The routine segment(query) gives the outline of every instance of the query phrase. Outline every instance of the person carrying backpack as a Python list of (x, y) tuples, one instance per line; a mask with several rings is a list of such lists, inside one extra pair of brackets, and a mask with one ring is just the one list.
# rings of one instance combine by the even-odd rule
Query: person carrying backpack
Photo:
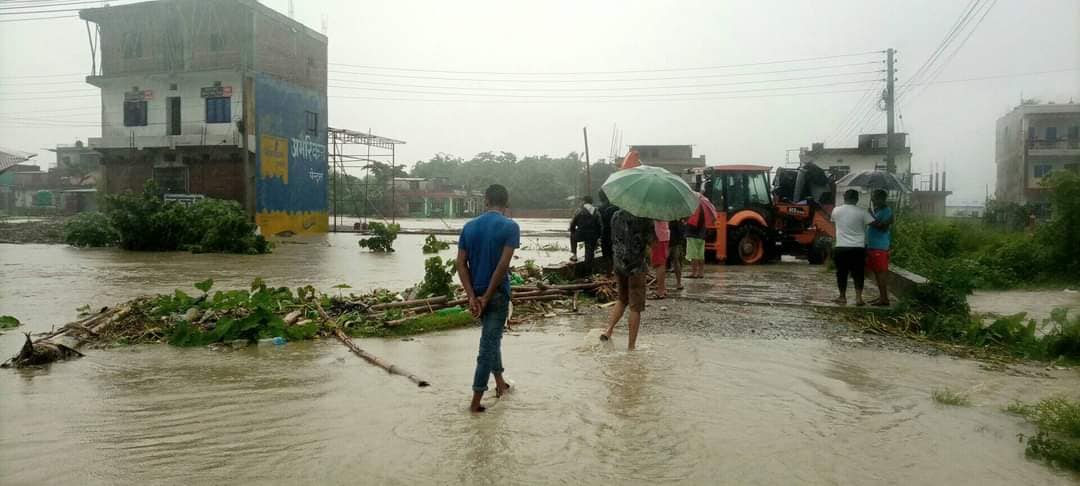
[(584, 243), (584, 254), (586, 274), (590, 274), (594, 271), (593, 262), (598, 241), (601, 235), (601, 221), (599, 212), (593, 204), (591, 196), (584, 196), (582, 207), (577, 211), (570, 224), (570, 233), (571, 243), (572, 261), (577, 261), (577, 242)]

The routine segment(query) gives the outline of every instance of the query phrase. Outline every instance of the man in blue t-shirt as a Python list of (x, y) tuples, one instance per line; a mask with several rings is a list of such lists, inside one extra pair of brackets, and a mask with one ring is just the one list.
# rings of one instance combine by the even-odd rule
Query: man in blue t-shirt
[(510, 295), (509, 266), (515, 249), (519, 247), (520, 231), (517, 223), (502, 214), (508, 206), (508, 191), (503, 185), (493, 184), (485, 190), (486, 213), (470, 221), (463, 227), (459, 239), (456, 266), (459, 278), (467, 294), (471, 313), (482, 321), (482, 330), (473, 385), (473, 396), (470, 408), (471, 412), (484, 412), (484, 407), (480, 403), (487, 386), (489, 375), (494, 374), (496, 385), (496, 396), (502, 396), (510, 387), (503, 378), (503, 367), (501, 359), (501, 340), (509, 309)]
[(890, 302), (887, 288), (889, 261), (889, 251), (891, 239), (891, 232), (890, 228), (893, 221), (893, 212), (887, 203), (887, 192), (879, 189), (874, 191), (871, 196), (872, 210), (874, 221), (869, 224), (866, 233), (866, 245), (867, 249), (866, 264), (866, 269), (873, 273), (879, 290), (879, 298), (871, 304), (877, 306), (889, 306)]

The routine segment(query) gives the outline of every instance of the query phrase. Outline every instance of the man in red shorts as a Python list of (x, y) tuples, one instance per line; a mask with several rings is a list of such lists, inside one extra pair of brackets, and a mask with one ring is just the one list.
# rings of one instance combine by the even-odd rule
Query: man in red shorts
[(866, 234), (867, 249), (866, 264), (866, 270), (874, 274), (875, 279), (879, 292), (879, 298), (871, 303), (876, 306), (890, 306), (887, 284), (889, 264), (889, 251), (891, 240), (891, 232), (890, 228), (894, 218), (892, 210), (887, 203), (887, 192), (879, 189), (874, 191), (871, 196), (872, 212), (875, 220), (869, 224)]
[(654, 270), (656, 278), (655, 289), (655, 293), (650, 297), (653, 299), (663, 299), (667, 297), (666, 276), (666, 270), (670, 236), (670, 230), (668, 221), (653, 221), (654, 226), (655, 240), (651, 248), (650, 262)]

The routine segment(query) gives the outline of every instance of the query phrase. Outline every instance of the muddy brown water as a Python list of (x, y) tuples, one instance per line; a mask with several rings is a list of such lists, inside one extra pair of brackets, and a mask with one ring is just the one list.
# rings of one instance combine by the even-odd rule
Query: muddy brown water
[[(361, 340), (361, 346), (432, 381), (433, 386), (424, 390), (360, 361), (332, 340), (226, 352), (153, 345), (90, 351), (86, 358), (44, 370), (0, 371), (0, 484), (20, 484), (650, 484), (669, 482), (704, 484), (1074, 484), (1079, 478), (1026, 459), (1016, 434), (1033, 432), (1030, 426), (1000, 410), (1011, 401), (1080, 390), (1080, 376), (1073, 370), (1028, 369), (1021, 375), (984, 370), (977, 362), (841, 345), (824, 339), (743, 339), (690, 335), (646, 322), (639, 352), (623, 352), (624, 334), (618, 334), (615, 345), (599, 346), (594, 337), (602, 316), (590, 315), (527, 325), (504, 339), (504, 359), (516, 389), (481, 416), (464, 411), (478, 339), (475, 328), (425, 335), (409, 340)], [(421, 279), (420, 236), (403, 236), (396, 255), (372, 255), (355, 249), (355, 236), (334, 235), (300, 244), (285, 244), (266, 257), (131, 253), (40, 245), (0, 245), (0, 313), (19, 315), (34, 332), (71, 319), (80, 303), (110, 304), (147, 292), (170, 291), (211, 275), (220, 287), (239, 287), (259, 275), (272, 284), (331, 286), (343, 282), (358, 288), (407, 286)], [(930, 400), (930, 390), (945, 387), (970, 392), (972, 407), (943, 407)], [(0, 353), (5, 359), (20, 345), (20, 333), (0, 335)], [(565, 255), (534, 254), (536, 258), (556, 259)], [(797, 308), (792, 320), (807, 321)], [(717, 320), (736, 314), (717, 312)], [(755, 316), (740, 307), (739, 316)]]

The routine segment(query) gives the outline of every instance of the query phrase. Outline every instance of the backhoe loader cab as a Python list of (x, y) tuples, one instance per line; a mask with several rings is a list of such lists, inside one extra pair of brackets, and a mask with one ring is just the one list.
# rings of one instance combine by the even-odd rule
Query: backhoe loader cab
[[(828, 211), (809, 194), (801, 201), (791, 201), (791, 195), (778, 183), (775, 189), (770, 182), (771, 167), (741, 164), (715, 166), (692, 170), (696, 187), (713, 203), (718, 212), (718, 218), (708, 233), (705, 252), (717, 260), (730, 263), (753, 264), (779, 259), (783, 253), (806, 258), (812, 263), (823, 263), (831, 244), (835, 229), (828, 220)], [(798, 178), (797, 188), (820, 187), (814, 183), (818, 174), (810, 169), (778, 169), (778, 175), (791, 181), (792, 188)]]

